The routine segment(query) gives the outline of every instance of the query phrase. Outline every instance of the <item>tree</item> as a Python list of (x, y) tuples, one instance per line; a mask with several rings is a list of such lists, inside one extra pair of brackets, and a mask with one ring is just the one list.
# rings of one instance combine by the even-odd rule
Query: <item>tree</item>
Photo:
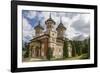
[(47, 51), (47, 59), (50, 60), (51, 60), (53, 52), (51, 48), (49, 47)]
[(23, 44), (25, 45), (24, 50), (25, 51), (24, 58), (27, 58), (29, 55), (29, 48), (27, 47), (29, 47), (27, 43)]
[(76, 50), (75, 41), (70, 41), (72, 46), (72, 56), (75, 57), (76, 55)]
[(84, 42), (84, 46), (82, 50), (82, 53), (87, 54), (87, 58), (91, 57), (90, 56), (90, 38), (88, 38), (83, 41)]
[(78, 56), (82, 54), (83, 45), (83, 41), (78, 41), (74, 40), (73, 42), (72, 40), (72, 44), (73, 54), (73, 56), (79, 55)]
[(76, 48), (75, 46), (76, 50), (76, 52), (78, 56), (82, 54), (81, 51), (83, 47), (82, 41), (76, 41), (75, 44)]
[(63, 49), (63, 58), (67, 58), (68, 56), (68, 51), (67, 46), (68, 48), (68, 43), (65, 39)]

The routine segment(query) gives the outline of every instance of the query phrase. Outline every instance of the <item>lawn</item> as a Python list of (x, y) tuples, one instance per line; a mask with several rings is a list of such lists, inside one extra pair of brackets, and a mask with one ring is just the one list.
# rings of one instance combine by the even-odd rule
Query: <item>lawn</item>
[(23, 58), (23, 62), (30, 62), (43, 61), (53, 61), (66, 60), (77, 60), (88, 59), (88, 54), (82, 54), (82, 55), (74, 57), (64, 58), (66, 59), (61, 58), (55, 59), (56, 58), (51, 58), (51, 60), (44, 59), (38, 58)]
[(88, 59), (88, 54), (82, 54), (82, 55), (74, 57), (66, 58), (66, 60), (79, 60), (84, 59)]

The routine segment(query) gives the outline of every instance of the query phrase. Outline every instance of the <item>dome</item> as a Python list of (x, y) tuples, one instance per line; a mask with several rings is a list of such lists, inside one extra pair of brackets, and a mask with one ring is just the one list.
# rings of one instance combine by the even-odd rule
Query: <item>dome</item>
[(37, 29), (38, 28), (44, 30), (44, 28), (40, 25), (40, 21), (38, 25), (33, 28)]
[(50, 16), (45, 22), (46, 25), (48, 22), (56, 24), (55, 23), (55, 22), (51, 17), (51, 13)]
[(56, 29), (57, 30), (62, 29), (66, 30), (66, 28), (60, 21), (60, 23)]

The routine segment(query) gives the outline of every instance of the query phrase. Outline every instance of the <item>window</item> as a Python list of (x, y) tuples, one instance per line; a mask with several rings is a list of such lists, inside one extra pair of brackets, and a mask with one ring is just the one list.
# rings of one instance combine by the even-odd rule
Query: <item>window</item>
[(54, 32), (52, 35), (54, 36)]

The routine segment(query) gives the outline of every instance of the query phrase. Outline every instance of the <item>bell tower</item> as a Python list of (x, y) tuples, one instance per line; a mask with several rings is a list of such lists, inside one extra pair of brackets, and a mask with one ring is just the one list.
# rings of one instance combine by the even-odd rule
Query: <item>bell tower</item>
[(49, 17), (45, 22), (47, 31), (50, 31), (54, 29), (55, 22), (51, 17), (51, 12)]
[(49, 37), (48, 41), (49, 39), (48, 47), (51, 48), (52, 52), (53, 57), (54, 55), (54, 51), (56, 47), (56, 43), (57, 33), (54, 29), (55, 24), (56, 24), (54, 20), (52, 19), (51, 14), (51, 12), (49, 18), (45, 21), (46, 27), (46, 32), (49, 36)]
[(60, 17), (60, 22), (57, 28), (56, 27), (57, 33), (57, 37), (59, 38), (63, 38), (64, 36), (64, 35), (66, 28), (63, 24), (61, 19)]
[(38, 24), (38, 25), (34, 27), (36, 36), (40, 36), (43, 32), (44, 28), (40, 25), (40, 20)]

